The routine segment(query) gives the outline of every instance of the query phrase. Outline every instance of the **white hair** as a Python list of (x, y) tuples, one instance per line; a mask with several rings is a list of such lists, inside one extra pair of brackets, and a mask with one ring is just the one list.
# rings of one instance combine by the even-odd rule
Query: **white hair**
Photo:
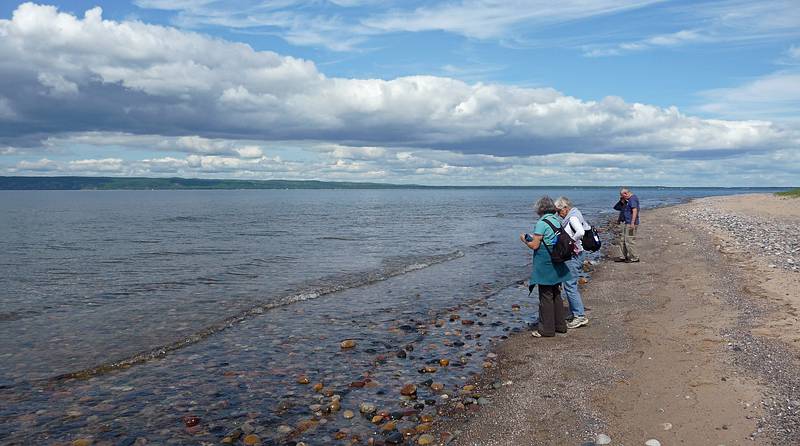
[(571, 200), (566, 197), (562, 196), (555, 200), (555, 207), (559, 210), (565, 209), (574, 207), (573, 206)]

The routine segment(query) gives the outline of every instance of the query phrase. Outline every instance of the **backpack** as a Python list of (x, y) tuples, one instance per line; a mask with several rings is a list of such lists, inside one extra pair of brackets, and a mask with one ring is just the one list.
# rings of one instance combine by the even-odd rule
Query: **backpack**
[(562, 228), (557, 228), (546, 218), (542, 220), (548, 224), (555, 233), (557, 238), (552, 250), (548, 248), (546, 243), (542, 239), (542, 243), (550, 255), (551, 260), (554, 264), (566, 262), (572, 258), (574, 251), (574, 242)]
[(594, 227), (590, 227), (590, 229), (586, 230), (581, 240), (583, 248), (588, 251), (594, 252), (598, 251), (601, 247), (602, 243), (598, 233)]

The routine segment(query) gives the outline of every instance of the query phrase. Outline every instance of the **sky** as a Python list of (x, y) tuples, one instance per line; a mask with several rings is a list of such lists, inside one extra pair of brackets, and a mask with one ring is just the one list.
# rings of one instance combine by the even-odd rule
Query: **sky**
[(437, 185), (644, 185), (683, 186), (800, 186), (800, 6), (797, 1), (517, 0), (384, 1), (370, 0), (151, 0), (105, 1), (64, 0), (45, 3), (0, 1), (0, 175), (50, 176), (55, 175), (324, 180)]

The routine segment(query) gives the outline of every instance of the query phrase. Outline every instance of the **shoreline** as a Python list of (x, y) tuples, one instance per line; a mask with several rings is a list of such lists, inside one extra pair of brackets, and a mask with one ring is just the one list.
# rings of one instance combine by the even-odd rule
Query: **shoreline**
[[(800, 283), (796, 260), (800, 260), (798, 246), (779, 264), (748, 254), (764, 242), (751, 245), (741, 232), (753, 231), (753, 222), (774, 236), (765, 253), (781, 249), (783, 230), (800, 227), (800, 213), (790, 199), (757, 194), (693, 199), (686, 203), (647, 210), (638, 241), (643, 260), (640, 264), (622, 264), (605, 261), (596, 266), (589, 285), (581, 289), (591, 324), (552, 339), (534, 339), (526, 333), (517, 333), (496, 348), (498, 368), (477, 378), (475, 391), (488, 403), (460, 409), (457, 403), (450, 403), (450, 418), (436, 426), (446, 442), (457, 445), (592, 445), (601, 433), (611, 438), (611, 444), (642, 444), (651, 439), (663, 444), (795, 444), (800, 441), (800, 378), (795, 358), (800, 358), (800, 336), (797, 332), (800, 296), (792, 292)], [(771, 214), (761, 208), (779, 209)], [(777, 304), (782, 311), (769, 310)]]

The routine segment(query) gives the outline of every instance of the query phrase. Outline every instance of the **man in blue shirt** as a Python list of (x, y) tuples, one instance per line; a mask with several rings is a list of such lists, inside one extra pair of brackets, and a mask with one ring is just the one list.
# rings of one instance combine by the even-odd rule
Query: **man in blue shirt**
[(620, 212), (620, 222), (624, 222), (622, 242), (620, 246), (620, 257), (619, 261), (630, 263), (639, 262), (639, 257), (635, 247), (636, 241), (636, 233), (639, 223), (639, 211), (640, 207), (638, 197), (631, 192), (627, 187), (620, 190), (620, 203), (625, 203)]

